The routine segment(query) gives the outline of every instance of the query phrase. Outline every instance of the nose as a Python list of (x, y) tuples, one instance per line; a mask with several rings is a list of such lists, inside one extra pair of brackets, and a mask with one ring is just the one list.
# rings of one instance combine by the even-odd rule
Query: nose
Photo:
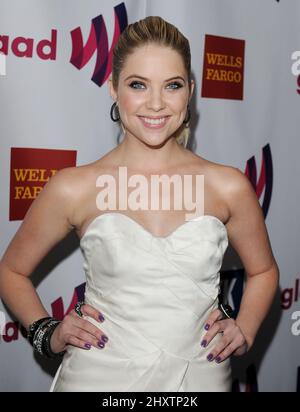
[(152, 110), (157, 111), (161, 110), (165, 108), (165, 104), (162, 95), (161, 90), (152, 90), (150, 93), (149, 98), (147, 102), (147, 108)]

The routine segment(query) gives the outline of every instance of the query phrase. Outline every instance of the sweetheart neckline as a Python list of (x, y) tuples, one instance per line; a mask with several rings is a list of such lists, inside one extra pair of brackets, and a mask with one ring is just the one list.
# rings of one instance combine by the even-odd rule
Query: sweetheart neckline
[(141, 229), (146, 233), (151, 236), (152, 239), (165, 240), (170, 239), (180, 229), (184, 227), (187, 223), (199, 220), (203, 218), (210, 218), (220, 223), (225, 232), (228, 241), (228, 234), (226, 226), (219, 218), (213, 215), (201, 215), (186, 221), (178, 226), (170, 233), (166, 236), (158, 236), (154, 235), (149, 231), (142, 225), (134, 219), (123, 213), (117, 212), (105, 212), (93, 218), (86, 228), (84, 234), (79, 240), (80, 244), (82, 243), (84, 239), (87, 235), (93, 224), (101, 218), (106, 215), (112, 215), (110, 216), (120, 215), (126, 219), (134, 224)]

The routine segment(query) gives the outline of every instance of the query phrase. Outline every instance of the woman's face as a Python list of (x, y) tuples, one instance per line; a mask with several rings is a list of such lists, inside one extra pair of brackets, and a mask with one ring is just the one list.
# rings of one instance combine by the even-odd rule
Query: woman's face
[(118, 90), (114, 91), (111, 80), (109, 82), (111, 96), (118, 104), (121, 119), (126, 135), (130, 134), (150, 146), (160, 145), (170, 137), (182, 125), (187, 113), (187, 105), (194, 89), (194, 84), (192, 80), (190, 95), (187, 74), (181, 56), (175, 51), (167, 47), (151, 44), (136, 49), (134, 53), (128, 56), (119, 79)]

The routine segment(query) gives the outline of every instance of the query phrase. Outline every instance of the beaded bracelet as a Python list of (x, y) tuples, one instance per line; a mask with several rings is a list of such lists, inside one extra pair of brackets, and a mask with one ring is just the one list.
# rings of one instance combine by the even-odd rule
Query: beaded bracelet
[(28, 332), (28, 338), (33, 347), (35, 351), (39, 353), (39, 354), (48, 358), (56, 358), (60, 357), (64, 355), (65, 351), (64, 351), (58, 353), (54, 353), (51, 348), (50, 344), (50, 340), (55, 328), (62, 322), (51, 317), (46, 317), (48, 318), (43, 318), (33, 323), (29, 328), (30, 332)]
[(34, 335), (38, 328), (45, 320), (49, 320), (53, 318), (50, 317), (46, 317), (39, 319), (31, 324), (29, 326), (27, 334), (27, 338), (29, 341), (32, 346), (33, 344), (33, 339)]
[(65, 354), (65, 350), (58, 353), (53, 352), (51, 348), (50, 341), (51, 338), (53, 333), (56, 328), (56, 327), (62, 322), (57, 320), (53, 320), (47, 324), (47, 329), (44, 336), (43, 343), (43, 347), (42, 349), (46, 357), (54, 359), (55, 358), (61, 357)]
[(42, 355), (44, 355), (43, 346), (43, 342), (44, 336), (47, 330), (47, 325), (51, 322), (51, 318), (46, 320), (45, 320), (40, 324), (35, 333), (33, 339), (33, 347), (35, 351)]

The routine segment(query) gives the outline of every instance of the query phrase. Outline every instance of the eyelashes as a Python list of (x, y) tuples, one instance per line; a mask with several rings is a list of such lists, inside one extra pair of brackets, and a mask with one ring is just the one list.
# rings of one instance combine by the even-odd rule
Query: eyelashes
[[(144, 87), (144, 83), (138, 81), (134, 81), (130, 83), (129, 86), (130, 87), (134, 89), (141, 90), (143, 90), (143, 88), (139, 87), (134, 87), (137, 85), (143, 85)], [(173, 82), (167, 85), (170, 86), (174, 86), (176, 87), (171, 87), (172, 90), (176, 90), (181, 88), (184, 86), (181, 83), (177, 82)]]

